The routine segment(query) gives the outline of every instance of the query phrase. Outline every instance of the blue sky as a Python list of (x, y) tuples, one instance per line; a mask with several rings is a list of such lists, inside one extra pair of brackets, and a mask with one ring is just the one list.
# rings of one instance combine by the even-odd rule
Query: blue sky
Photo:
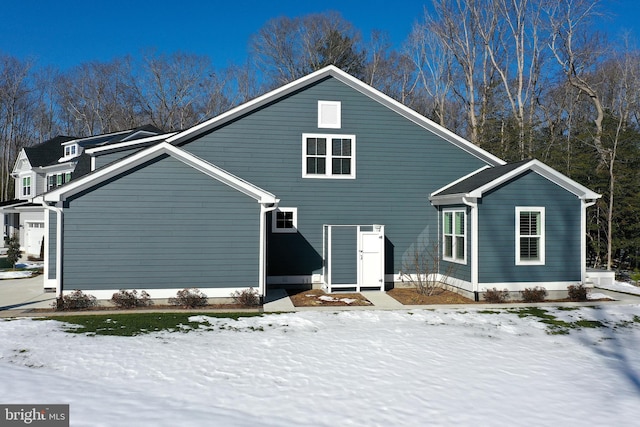
[[(162, 52), (180, 51), (209, 56), (217, 67), (223, 67), (232, 62), (242, 62), (246, 57), (249, 38), (269, 19), (285, 15), (290, 17), (332, 10), (338, 11), (366, 36), (374, 29), (386, 31), (397, 46), (405, 39), (414, 23), (421, 18), (424, 4), (429, 4), (432, 0), (398, 0), (394, 1), (374, 0), (355, 1), (345, 0), (326, 0), (319, 2), (300, 0), (238, 0), (234, 1), (156, 0), (152, 1), (126, 0), (97, 1), (93, 0), (5, 0), (0, 8), (0, 52), (21, 58), (34, 58), (40, 66), (52, 65), (64, 70), (83, 62), (94, 61), (106, 61), (129, 54), (138, 55), (145, 49), (154, 48)], [(615, 36), (621, 29), (629, 29), (640, 39), (640, 2), (636, 0), (610, 0), (604, 4), (614, 15), (601, 26)]]

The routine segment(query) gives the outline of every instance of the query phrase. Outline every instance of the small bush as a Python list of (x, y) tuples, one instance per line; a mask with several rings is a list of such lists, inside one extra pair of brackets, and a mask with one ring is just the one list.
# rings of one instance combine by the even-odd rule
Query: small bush
[(586, 287), (582, 284), (572, 285), (568, 286), (568, 296), (571, 301), (588, 301), (588, 291)]
[(506, 302), (509, 298), (509, 292), (507, 289), (499, 290), (494, 287), (493, 289), (488, 289), (485, 291), (484, 298), (486, 302), (493, 303), (502, 303)]
[(15, 232), (12, 236), (6, 239), (6, 243), (8, 248), (7, 253), (7, 259), (8, 263), (12, 265), (12, 269), (15, 269), (15, 265), (20, 258), (21, 257), (20, 244), (18, 236)]
[(142, 291), (139, 296), (136, 290), (131, 291), (121, 290), (118, 292), (113, 294), (111, 300), (118, 308), (127, 308), (144, 307), (149, 306), (153, 304), (153, 302), (150, 298), (150, 295), (146, 291)]
[(249, 288), (241, 291), (234, 291), (231, 295), (235, 303), (247, 307), (259, 306), (259, 298), (257, 292), (253, 288)]
[(202, 292), (196, 288), (186, 288), (177, 292), (176, 297), (169, 298), (168, 302), (171, 305), (180, 306), (186, 308), (190, 308), (203, 307), (207, 305), (207, 295)]
[(527, 303), (542, 302), (544, 301), (546, 296), (547, 296), (547, 292), (545, 288), (537, 286), (533, 288), (526, 288), (521, 292), (522, 300)]
[(70, 310), (77, 310), (86, 309), (97, 306), (97, 302), (96, 297), (92, 295), (86, 294), (79, 290), (74, 290), (71, 294), (65, 295), (61, 298), (58, 298), (52, 305), (53, 308), (59, 311)]

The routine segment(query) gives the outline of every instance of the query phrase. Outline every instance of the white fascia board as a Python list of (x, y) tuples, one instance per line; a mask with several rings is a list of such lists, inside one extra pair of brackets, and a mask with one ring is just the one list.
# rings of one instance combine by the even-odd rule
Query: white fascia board
[(592, 191), (538, 160), (535, 159), (528, 162), (487, 184), (469, 193), (469, 197), (481, 198), (484, 193), (520, 175), (525, 172), (530, 170), (536, 173), (575, 195), (580, 199), (587, 200), (593, 200), (601, 197), (601, 195)]
[(331, 75), (346, 84), (417, 124), (427, 130), (443, 138), (456, 146), (488, 163), (493, 166), (504, 165), (506, 162), (442, 126), (436, 123), (383, 93), (359, 80), (347, 73), (333, 66), (335, 75)]
[(421, 115), (381, 92), (334, 66), (330, 65), (317, 71), (283, 86), (215, 117), (177, 134), (166, 140), (170, 143), (176, 144), (204, 132), (251, 111), (305, 86), (329, 76), (333, 77), (408, 119), (429, 131), (441, 137), (467, 152), (494, 166), (505, 165), (504, 161)]
[(465, 205), (464, 200), (466, 199), (469, 201), (475, 202), (476, 199), (470, 197), (468, 194), (459, 193), (457, 194), (453, 194), (441, 196), (437, 196), (429, 197), (430, 202), (435, 206), (460, 205)]
[(149, 137), (126, 141), (113, 144), (109, 144), (102, 146), (86, 149), (85, 152), (90, 155), (98, 154), (104, 151), (108, 151), (118, 149), (131, 147), (135, 147), (137, 145), (142, 145), (149, 142), (160, 141), (164, 140), (174, 135), (178, 132), (165, 133), (167, 134), (156, 135)]
[(35, 168), (32, 170), (44, 173), (57, 172), (67, 171), (71, 172), (75, 169), (76, 163), (75, 161), (69, 161), (65, 163), (60, 163), (53, 165), (43, 166)]
[(344, 73), (336, 67), (331, 65), (326, 67), (294, 81), (245, 103), (217, 116), (203, 122), (177, 134), (167, 139), (170, 144), (176, 144), (207, 131), (213, 128), (260, 107), (290, 93), (295, 91), (309, 84), (331, 75), (337, 72)]
[(157, 157), (164, 154), (171, 156), (201, 172), (255, 199), (261, 203), (277, 203), (277, 199), (274, 195), (223, 170), (185, 151), (166, 143), (162, 142), (123, 159), (111, 165), (106, 166), (43, 195), (46, 202), (54, 202), (63, 201), (70, 196), (90, 188)]
[[(24, 149), (25, 148), (22, 148), (19, 155), (14, 164), (14, 166), (11, 173), (12, 176), (17, 176), (19, 173), (24, 172), (28, 170), (32, 170), (32, 167)], [(22, 160), (26, 160), (29, 165), (27, 169), (18, 169), (18, 165), (20, 164)]]
[(482, 171), (491, 167), (492, 166), (486, 165), (450, 183), (439, 189), (438, 189), (430, 194), (429, 199), (440, 197), (441, 196), (437, 196), (437, 194), (442, 192), (449, 188), (470, 177)]

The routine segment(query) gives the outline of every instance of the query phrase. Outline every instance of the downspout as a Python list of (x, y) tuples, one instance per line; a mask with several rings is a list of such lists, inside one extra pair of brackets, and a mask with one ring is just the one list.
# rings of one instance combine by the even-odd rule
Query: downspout
[(259, 271), (258, 294), (262, 300), (266, 295), (266, 275), (267, 277), (266, 265), (266, 214), (277, 209), (279, 201), (277, 198), (275, 203), (261, 203), (260, 224), (259, 265)]
[(587, 208), (593, 206), (596, 202), (595, 200), (589, 201), (581, 199), (582, 208), (581, 215), (581, 283), (585, 285), (586, 277), (586, 230), (586, 212)]
[[(45, 210), (48, 210), (56, 213), (56, 281), (57, 299), (61, 300), (63, 296), (62, 264), (62, 247), (63, 213), (63, 209), (53, 206), (48, 205), (42, 198), (40, 201)], [(45, 259), (45, 263), (48, 263), (48, 259)]]
[(477, 202), (474, 197), (472, 202), (469, 197), (463, 197), (462, 200), (465, 205), (470, 207), (471, 211), (471, 281), (474, 294), (474, 299), (477, 303), (479, 300), (479, 267), (478, 263), (479, 259), (478, 248), (479, 247), (478, 240), (478, 217)]

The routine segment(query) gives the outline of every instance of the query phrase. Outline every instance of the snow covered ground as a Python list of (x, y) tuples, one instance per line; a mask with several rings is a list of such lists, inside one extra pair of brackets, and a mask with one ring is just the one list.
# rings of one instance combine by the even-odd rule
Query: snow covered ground
[(605, 289), (637, 295), (640, 295), (640, 287), (634, 286), (633, 284), (625, 282), (616, 281), (610, 285), (601, 285), (598, 287)]
[(640, 403), (640, 305), (604, 305), (599, 308), (581, 308), (571, 311), (549, 308), (548, 313), (567, 322), (582, 320), (600, 321), (607, 327), (574, 329), (565, 335), (550, 335), (539, 317), (522, 317), (506, 310), (483, 312), (481, 308), (396, 311), (302, 312), (231, 320), (194, 316), (202, 327), (187, 333), (162, 332), (132, 337), (94, 336), (65, 333), (61, 322), (24, 319), (0, 321), (0, 403), (69, 403), (72, 426), (512, 426), (625, 426), (638, 425)]

